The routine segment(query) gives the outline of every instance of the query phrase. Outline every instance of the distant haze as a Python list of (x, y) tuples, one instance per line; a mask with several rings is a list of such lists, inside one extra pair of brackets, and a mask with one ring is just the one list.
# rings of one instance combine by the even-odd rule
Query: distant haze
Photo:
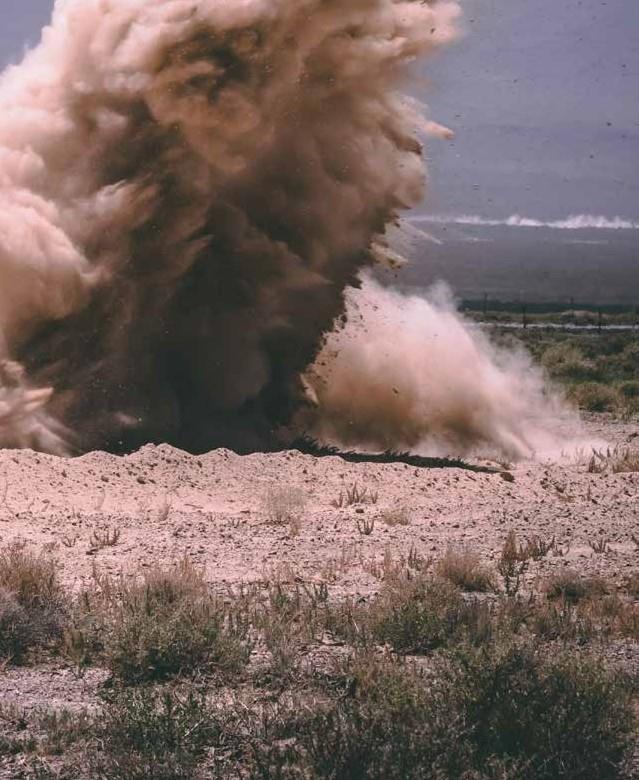
[(436, 119), (456, 131), (456, 139), (429, 146), (431, 187), (423, 212), (441, 217), (439, 226), (420, 224), (428, 232), (433, 232), (443, 244), (426, 243), (414, 254), (416, 266), (408, 271), (408, 278), (424, 283), (438, 275), (450, 280), (458, 294), (555, 299), (585, 298), (593, 302), (636, 303), (639, 298), (639, 118), (636, 95), (639, 84), (639, 4), (634, 0), (562, 0), (508, 0), (465, 0), (467, 37), (436, 60), (423, 91)]
[(498, 224), (486, 220), (471, 222), (413, 222), (406, 225), (405, 252), (412, 260), (396, 277), (396, 283), (407, 286), (426, 287), (441, 279), (449, 282), (459, 299), (481, 299), (485, 293), (490, 299), (512, 302), (533, 303), (541, 302), (589, 304), (639, 306), (637, 231), (624, 229), (578, 228), (527, 225), (515, 220)]

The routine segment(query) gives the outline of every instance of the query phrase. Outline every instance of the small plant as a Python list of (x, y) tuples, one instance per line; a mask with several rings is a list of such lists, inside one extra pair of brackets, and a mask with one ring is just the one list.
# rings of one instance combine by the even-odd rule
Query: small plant
[(576, 603), (586, 599), (606, 595), (609, 591), (609, 586), (603, 579), (595, 577), (584, 577), (573, 571), (566, 571), (550, 578), (547, 583), (545, 589), (546, 594), (549, 599), (563, 599), (572, 603)]
[(375, 517), (367, 518), (365, 517), (361, 519), (358, 516), (357, 521), (357, 527), (360, 534), (368, 536), (372, 534), (374, 530), (375, 526)]
[(433, 562), (432, 557), (425, 557), (418, 552), (415, 546), (411, 546), (407, 558), (407, 565), (409, 569), (423, 574), (430, 568)]
[(489, 592), (496, 590), (495, 578), (492, 572), (482, 564), (479, 556), (469, 551), (457, 551), (449, 549), (443, 558), (435, 564), (435, 571), (437, 575), (451, 582), (463, 591), (470, 592)]
[(273, 525), (289, 525), (299, 533), (300, 517), (306, 505), (307, 500), (303, 491), (297, 488), (286, 487), (273, 487), (269, 489), (263, 499), (263, 506), (269, 523)]
[(96, 552), (108, 547), (116, 546), (120, 539), (121, 535), (121, 529), (114, 527), (112, 528), (94, 529), (89, 541), (89, 552)]
[(497, 569), (502, 578), (505, 592), (509, 596), (516, 596), (521, 588), (522, 581), (529, 566), (530, 555), (526, 549), (519, 546), (515, 532), (511, 529), (504, 543), (497, 565)]
[(367, 487), (360, 488), (356, 483), (340, 492), (339, 497), (331, 502), (331, 505), (336, 508), (345, 508), (356, 505), (360, 505), (365, 503), (374, 504), (378, 503), (379, 496), (378, 492), (369, 491)]
[(76, 533), (72, 535), (63, 535), (60, 540), (64, 547), (70, 549), (76, 546), (79, 537)]
[(596, 539), (591, 539), (587, 542), (595, 554), (605, 554), (610, 551), (609, 542), (605, 537), (601, 537)]

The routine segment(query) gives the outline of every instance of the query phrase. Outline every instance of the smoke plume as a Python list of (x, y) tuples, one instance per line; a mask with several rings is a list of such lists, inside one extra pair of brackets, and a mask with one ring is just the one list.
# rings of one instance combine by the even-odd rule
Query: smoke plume
[(522, 430), (520, 384), (465, 330), (450, 308), (398, 297), (360, 279), (380, 254), (388, 228), (423, 196), (424, 175), (418, 131), (447, 136), (446, 128), (420, 118), (418, 104), (398, 94), (413, 61), (453, 39), (459, 7), (451, 0), (60, 0), (38, 47), (0, 77), (0, 445), (73, 453), (99, 447), (121, 452), (151, 441), (165, 441), (195, 451), (225, 445), (243, 451), (274, 446), (306, 428), (331, 439), (372, 446), (426, 446), (426, 440), (459, 448), (486, 441), (518, 454), (530, 447)]

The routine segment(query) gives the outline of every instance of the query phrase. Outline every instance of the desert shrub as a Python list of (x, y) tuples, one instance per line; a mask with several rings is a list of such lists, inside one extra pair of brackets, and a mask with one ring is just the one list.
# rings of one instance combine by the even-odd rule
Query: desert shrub
[(594, 450), (588, 464), (588, 473), (630, 473), (639, 471), (639, 451), (628, 447), (623, 447), (617, 446), (612, 449), (602, 450)]
[(468, 742), (462, 739), (458, 715), (444, 702), (447, 691), (438, 680), (431, 680), (427, 686), (417, 669), (410, 665), (367, 653), (351, 662), (344, 672), (345, 693), (337, 700), (287, 703), (278, 706), (268, 713), (268, 717), (255, 722), (249, 752), (250, 776), (266, 780), (290, 778), (333, 778), (337, 780), (395, 780), (415, 778), (460, 778), (471, 761)]
[(33, 625), (26, 609), (20, 605), (15, 595), (3, 587), (0, 591), (0, 658), (11, 660), (15, 663), (21, 663), (33, 641)]
[(618, 412), (622, 418), (630, 418), (639, 413), (639, 380), (628, 380), (617, 385), (617, 390), (619, 398), (618, 407)]
[(573, 381), (580, 381), (597, 379), (599, 373), (593, 363), (585, 358), (583, 354), (576, 346), (564, 342), (548, 347), (542, 355), (542, 365), (549, 371), (551, 375), (559, 379)]
[(451, 697), (462, 697), (458, 704), (472, 728), (472, 739), (476, 752), (476, 762), (479, 768), (493, 756), (519, 763), (519, 778), (537, 780), (554, 780), (558, 778), (617, 778), (633, 738), (635, 721), (631, 692), (624, 677), (610, 671), (598, 660), (569, 653), (549, 654), (545, 648), (528, 643), (512, 643), (461, 649), (449, 669)]
[(635, 571), (628, 576), (625, 581), (624, 586), (627, 593), (635, 600), (639, 600), (639, 571)]
[(609, 585), (600, 577), (587, 577), (573, 571), (565, 571), (551, 577), (546, 584), (545, 591), (548, 599), (564, 599), (570, 602), (575, 603), (585, 599), (604, 595), (609, 592)]
[(182, 690), (161, 690), (143, 686), (135, 689), (117, 690), (106, 697), (105, 705), (95, 729), (95, 741), (88, 755), (92, 778), (103, 780), (191, 780), (207, 745), (219, 742), (219, 731), (204, 693), (192, 689)]
[[(631, 400), (635, 400), (639, 399), (639, 380), (629, 380), (619, 384), (618, 389), (623, 398)], [(639, 362), (637, 370), (639, 372)], [(639, 360), (639, 355), (637, 359)]]
[(31, 552), (21, 545), (11, 545), (0, 552), (0, 658), (9, 659), (15, 663), (21, 663), (30, 649), (58, 642), (62, 635), (66, 611), (65, 595), (57, 575), (55, 561), (43, 555)]
[(617, 405), (619, 400), (617, 392), (612, 388), (606, 385), (595, 382), (587, 382), (582, 384), (576, 385), (570, 388), (569, 397), (581, 408), (593, 412), (600, 412), (613, 411)]
[(485, 592), (494, 591), (496, 587), (494, 574), (486, 567), (482, 565), (480, 557), (476, 554), (469, 551), (456, 551), (449, 549), (441, 560), (436, 563), (435, 570), (437, 575), (455, 585), (463, 591), (470, 592)]
[(618, 369), (624, 376), (631, 380), (636, 379), (639, 373), (639, 340), (633, 335), (630, 341), (625, 345), (618, 358)]
[(385, 524), (391, 527), (400, 526), (408, 526), (411, 522), (411, 515), (409, 510), (403, 506), (396, 506), (398, 507), (388, 508), (382, 511), (379, 515), (379, 519)]
[(278, 582), (271, 582), (266, 586), (265, 600), (257, 604), (252, 617), (253, 624), (261, 633), (266, 648), (270, 655), (269, 677), (281, 682), (292, 675), (296, 670), (303, 648), (317, 639), (324, 627), (324, 613), (327, 607), (328, 591), (326, 586), (297, 586), (289, 588)]
[(497, 564), (497, 570), (501, 578), (505, 592), (509, 596), (517, 596), (529, 566), (534, 551), (527, 546), (519, 544), (515, 531), (511, 530), (506, 537)]
[(233, 672), (241, 668), (248, 658), (248, 648), (245, 641), (245, 627), (236, 624), (224, 603), (211, 595), (200, 571), (186, 561), (175, 567), (153, 569), (132, 581), (100, 579), (100, 592), (86, 599), (83, 619), (78, 622), (80, 632), (84, 626), (98, 638), (107, 666), (116, 678), (126, 683), (138, 683), (151, 680), (161, 680), (178, 675), (189, 675), (199, 671)]
[(595, 659), (550, 655), (532, 643), (490, 643), (479, 649), (465, 644), (440, 658), (425, 672), (413, 665), (368, 654), (353, 661), (345, 677), (345, 691), (337, 700), (283, 706), (257, 724), (251, 736), (252, 776), (266, 778), (331, 778), (338, 780), (395, 778), (429, 780), (548, 780), (622, 777), (622, 766), (632, 743), (634, 723), (631, 696), (624, 678), (610, 672)]
[(595, 583), (593, 592), (588, 592), (587, 586), (585, 596), (578, 582), (577, 586), (569, 585), (572, 595), (567, 597), (560, 595), (544, 603), (540, 602), (530, 609), (523, 620), (529, 631), (545, 640), (569, 642), (575, 642), (582, 645), (598, 640), (613, 637), (627, 637), (635, 639), (639, 637), (639, 606), (616, 595), (601, 595), (599, 591), (600, 585)]
[(303, 490), (289, 486), (274, 486), (269, 489), (263, 497), (262, 503), (268, 522), (274, 525), (280, 525), (291, 524), (299, 522), (299, 518), (303, 511), (307, 501), (306, 495)]
[(359, 622), (367, 623), (372, 638), (381, 643), (387, 643), (400, 653), (426, 653), (445, 645), (464, 632), (477, 632), (485, 618), (483, 607), (475, 602), (467, 602), (457, 587), (445, 580), (428, 576), (420, 576), (410, 579), (400, 577), (385, 583), (379, 597), (370, 606), (366, 614), (359, 617)]

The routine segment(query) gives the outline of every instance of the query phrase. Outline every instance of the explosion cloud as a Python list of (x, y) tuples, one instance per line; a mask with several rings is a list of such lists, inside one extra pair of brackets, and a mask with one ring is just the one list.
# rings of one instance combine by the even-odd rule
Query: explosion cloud
[(393, 91), (408, 62), (452, 38), (456, 4), (382, 0), (81, 0), (61, 0), (39, 46), (19, 66), (5, 73), (0, 84), (0, 351), (25, 367), (4, 366), (0, 420), (3, 442), (49, 449), (132, 446), (148, 440), (168, 440), (194, 449), (226, 443), (240, 448), (262, 446), (288, 417), (300, 394), (299, 374), (313, 359), (323, 336), (343, 310), (343, 291), (371, 261), (370, 242), (397, 213), (421, 197), (423, 174), (410, 111)]
[[(445, 326), (433, 369), (445, 387), (457, 380), (456, 413), (436, 414), (436, 376), (420, 376), (425, 358), (406, 353), (416, 326), (409, 326), (385, 378), (359, 360), (376, 345), (392, 350), (387, 331), (406, 325), (391, 316), (396, 299), (367, 282), (361, 294), (374, 333), (367, 346), (355, 337), (332, 359), (341, 335), (324, 340), (357, 299), (362, 271), (373, 264), (388, 227), (423, 196), (424, 180), (416, 105), (397, 93), (415, 57), (429, 53), (454, 38), (458, 3), (439, 0), (59, 0), (39, 46), (0, 78), (0, 444), (67, 453), (99, 448), (123, 451), (151, 441), (165, 441), (195, 451), (226, 445), (241, 451), (271, 447), (305, 426), (328, 438), (376, 446), (415, 445), (435, 430), (437, 440), (465, 445), (479, 438), (518, 452), (527, 448), (518, 430), (520, 405), (501, 402), (518, 388), (505, 382), (495, 403), (474, 400), (470, 385), (453, 369), (454, 351), (446, 357)], [(407, 406), (387, 401), (400, 376), (405, 399), (422, 399)], [(497, 376), (488, 350), (476, 354), (484, 375)], [(413, 316), (436, 316), (436, 309), (412, 301)], [(367, 399), (345, 412), (343, 392)], [(371, 299), (376, 297), (389, 316), (379, 318)], [(445, 134), (446, 129), (427, 121), (421, 128)], [(365, 428), (375, 415), (374, 398), (380, 425)]]

